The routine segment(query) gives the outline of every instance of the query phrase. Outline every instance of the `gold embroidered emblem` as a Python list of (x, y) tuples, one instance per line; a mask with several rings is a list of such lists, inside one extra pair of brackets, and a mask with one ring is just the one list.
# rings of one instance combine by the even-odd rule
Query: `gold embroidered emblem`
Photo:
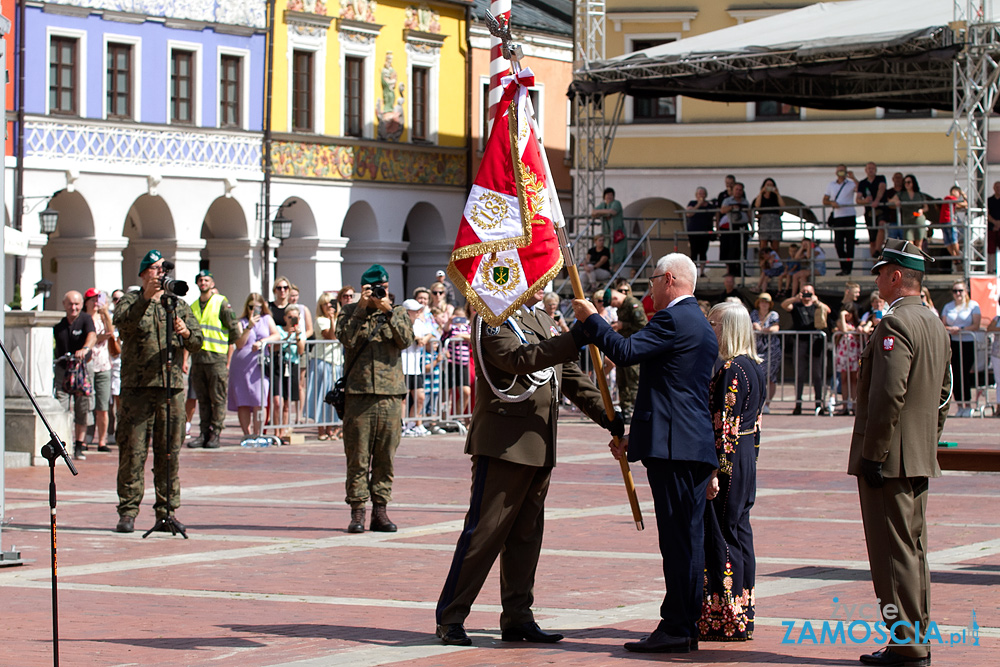
[(503, 196), (495, 192), (485, 191), (473, 205), (470, 214), (470, 221), (482, 229), (489, 230), (498, 227), (505, 218), (509, 216), (510, 210), (509, 204)]
[(481, 263), (480, 274), (484, 286), (495, 295), (507, 295), (514, 292), (520, 280), (520, 268), (518, 263), (515, 259), (510, 257), (499, 259), (494, 254), (484, 258)]
[(538, 214), (542, 211), (544, 204), (544, 186), (537, 174), (528, 168), (523, 161), (519, 160), (520, 171), (522, 175), (525, 202), (530, 216), (530, 220), (532, 224), (548, 224), (545, 220), (537, 219)]

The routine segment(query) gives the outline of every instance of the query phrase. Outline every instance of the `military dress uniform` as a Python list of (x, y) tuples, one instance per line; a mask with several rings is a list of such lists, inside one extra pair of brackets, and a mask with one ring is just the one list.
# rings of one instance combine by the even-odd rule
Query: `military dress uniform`
[(374, 506), (373, 529), (378, 511), (382, 512), (391, 499), (393, 476), (393, 459), (402, 434), (402, 401), (407, 391), (401, 356), (402, 350), (412, 345), (414, 338), (411, 324), (405, 308), (395, 305), (389, 314), (372, 307), (361, 307), (356, 303), (346, 306), (337, 320), (336, 337), (344, 345), (345, 367), (351, 367), (346, 380), (346, 397), (343, 424), (344, 447), (347, 459), (346, 501), (354, 509), (361, 508), (362, 523), (364, 504), (370, 497)]
[[(616, 367), (616, 374), (620, 408), (626, 419), (630, 417), (635, 404), (639, 380), (639, 365)], [(623, 337), (628, 337), (642, 329), (648, 322), (644, 309), (640, 300), (629, 294), (617, 309), (617, 318), (621, 325), (619, 332)]]
[[(148, 452), (148, 443), (151, 435), (154, 456), (155, 512), (158, 519), (172, 514), (180, 504), (180, 491), (178, 455), (185, 433), (185, 386), (181, 363), (184, 348), (193, 353), (199, 351), (202, 345), (201, 329), (190, 308), (183, 300), (178, 299), (175, 314), (183, 320), (191, 334), (186, 340), (175, 332), (169, 342), (172, 353), (171, 378), (166, 378), (167, 332), (167, 314), (160, 302), (146, 299), (142, 291), (126, 293), (115, 307), (113, 322), (120, 334), (122, 346), (121, 388), (116, 437), (119, 448), (119, 463), (117, 486), (119, 499), (118, 512), (121, 517), (136, 517), (144, 494), (144, 468)], [(170, 403), (170, 443), (167, 442), (166, 408)], [(168, 483), (170, 500), (167, 507)]]
[(514, 316), (524, 340), (509, 322), (495, 329), (475, 318), (472, 339), (476, 376), (476, 401), (467, 437), (465, 453), (472, 455), (472, 485), (470, 506), (436, 610), (438, 634), (446, 643), (469, 644), (463, 628), (458, 636), (449, 635), (451, 627), (463, 624), (496, 559), (500, 557), (502, 615), (499, 622), (506, 641), (509, 631), (534, 622), (532, 611), (534, 577), (542, 541), (545, 499), (556, 458), (557, 418), (561, 392), (599, 424), (603, 413), (601, 393), (575, 363), (579, 349), (571, 334), (558, 335), (557, 325), (543, 310), (523, 308)]
[(228, 352), (230, 344), (234, 344), (239, 337), (238, 320), (226, 297), (215, 293), (206, 303), (196, 300), (190, 307), (201, 328), (203, 339), (202, 348), (191, 356), (190, 382), (199, 402), (201, 437), (189, 443), (190, 447), (202, 446), (208, 448), (218, 448), (227, 410), (228, 386)]
[[(887, 628), (898, 620), (902, 621), (890, 646), (893, 653), (917, 664), (929, 664), (929, 645), (914, 643), (916, 622), (924, 633), (929, 620), (930, 580), (925, 516), (929, 478), (941, 476), (936, 448), (948, 413), (951, 387), (949, 337), (939, 319), (916, 296), (903, 296), (892, 303), (862, 352), (858, 391), (858, 409), (851, 445), (848, 473), (858, 477), (860, 503), (873, 583), (882, 608), (892, 603), (899, 611), (897, 619), (884, 618)], [(888, 261), (923, 271), (923, 260), (915, 260), (921, 253), (904, 240), (889, 239), (873, 272)], [(866, 664), (892, 664), (893, 654), (861, 657)], [(881, 465), (882, 484), (871, 472)]]

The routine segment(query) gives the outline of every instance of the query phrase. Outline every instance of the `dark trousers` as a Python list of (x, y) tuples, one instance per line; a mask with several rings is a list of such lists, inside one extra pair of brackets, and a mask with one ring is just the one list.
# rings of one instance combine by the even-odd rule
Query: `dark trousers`
[(727, 262), (727, 272), (734, 276), (742, 276), (742, 260), (746, 259), (747, 245), (747, 226), (743, 225), (733, 226), (730, 230), (720, 230), (720, 259), (724, 261), (731, 260), (738, 260)]
[(852, 270), (856, 239), (856, 221), (854, 217), (835, 217), (830, 221), (830, 225), (834, 232), (834, 238), (835, 248), (838, 256), (841, 260), (840, 264), (842, 272), (849, 274)]
[[(118, 515), (136, 517), (144, 494), (145, 466), (151, 441), (154, 456), (153, 471), (156, 500), (153, 506), (157, 519), (172, 515), (180, 505), (179, 454), (185, 431), (185, 392), (180, 389), (122, 387), (116, 439), (119, 452), (119, 465), (117, 479)], [(167, 440), (167, 403), (170, 407), (170, 441)], [(169, 508), (167, 501), (169, 485)]]
[[(494, 563), (499, 555), (502, 614), (500, 620), (501, 630), (534, 621), (532, 610), (534, 579), (543, 536), (544, 504), (549, 486), (552, 467), (533, 467), (485, 456), (474, 456), (472, 460), (472, 484), (470, 505), (447, 578), (437, 604), (436, 617), (438, 624), (459, 624), (464, 622)], [(704, 487), (701, 498), (704, 505)]]
[(954, 388), (953, 393), (955, 400), (969, 402), (972, 395), (972, 389), (975, 383), (975, 341), (951, 341), (951, 364)]
[(707, 261), (707, 253), (711, 239), (710, 233), (698, 231), (689, 231), (690, 256), (693, 261)]
[(706, 463), (648, 458), (643, 460), (655, 508), (659, 545), (662, 558), (666, 592), (660, 611), (661, 619), (658, 629), (674, 637), (699, 638), (698, 623), (701, 614), (704, 580), (704, 520), (707, 485), (713, 468)]
[[(803, 338), (797, 336), (795, 342), (796, 376), (796, 402), (801, 403), (803, 389), (808, 377), (814, 389), (814, 399), (818, 405), (822, 401), (823, 393), (822, 345), (818, 338)], [(815, 354), (813, 352), (814, 348), (818, 348)]]
[(201, 435), (211, 434), (218, 436), (222, 431), (227, 410), (228, 372), (224, 359), (219, 362), (213, 363), (192, 363), (190, 372), (191, 384), (198, 399)]
[(920, 658), (929, 654), (929, 644), (915, 644), (915, 624), (919, 623), (922, 634), (929, 627), (930, 583), (925, 516), (929, 482), (926, 477), (902, 478), (886, 478), (884, 486), (877, 489), (870, 487), (862, 476), (858, 480), (861, 510), (874, 590), (882, 608), (891, 603), (896, 606), (899, 615), (895, 620), (884, 619), (887, 626), (892, 626), (897, 620), (906, 622), (898, 625), (891, 646), (894, 651), (908, 657)]

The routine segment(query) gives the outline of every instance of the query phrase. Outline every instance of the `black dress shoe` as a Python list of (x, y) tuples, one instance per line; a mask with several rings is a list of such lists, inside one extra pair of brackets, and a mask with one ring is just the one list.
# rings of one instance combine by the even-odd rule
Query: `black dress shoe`
[(523, 641), (541, 643), (554, 643), (560, 641), (565, 637), (561, 634), (555, 633), (549, 633), (541, 630), (537, 623), (532, 621), (502, 630), (501, 637), (503, 641)]
[(697, 650), (697, 641), (687, 637), (678, 637), (670, 635), (660, 630), (655, 630), (652, 634), (640, 641), (623, 644), (625, 649), (632, 652), (647, 653), (689, 653), (692, 649)]
[(134, 532), (134, 517), (124, 515), (120, 517), (115, 529), (115, 532), (122, 533), (130, 533)]
[(802, 408), (800, 404), (796, 404), (792, 412), (792, 415), (801, 415), (802, 413)]
[(436, 635), (445, 645), (468, 646), (473, 643), (467, 634), (462, 624), (443, 624), (437, 626)]
[(890, 647), (886, 647), (876, 652), (860, 656), (860, 662), (867, 665), (877, 665), (893, 667), (895, 666), (904, 667), (929, 667), (931, 664), (931, 658), (930, 653), (925, 657), (920, 658), (907, 656), (902, 655), (894, 651)]

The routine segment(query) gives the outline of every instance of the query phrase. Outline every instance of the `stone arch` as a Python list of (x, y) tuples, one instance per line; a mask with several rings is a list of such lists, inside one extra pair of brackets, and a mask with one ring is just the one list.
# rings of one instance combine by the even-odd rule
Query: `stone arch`
[(250, 239), (248, 220), (242, 205), (234, 198), (222, 196), (214, 200), (209, 207), (202, 224), (201, 235), (205, 245), (200, 255), (199, 268), (211, 270), (218, 290), (231, 300), (239, 302), (251, 290), (252, 272), (254, 261), (255, 244)]
[(123, 227), (123, 236), (129, 241), (123, 253), (122, 264), (123, 286), (138, 284), (138, 271), (141, 260), (148, 251), (154, 248), (158, 250), (166, 257), (173, 257), (177, 248), (176, 232), (172, 212), (164, 199), (158, 195), (143, 194), (134, 201), (126, 215)]
[[(95, 228), (92, 208), (81, 192), (61, 190), (46, 205), (60, 213), (56, 229), (41, 249), (41, 279), (50, 281), (53, 285), (48, 307), (58, 307), (64, 293), (72, 289), (81, 291), (104, 282), (97, 274), (95, 258)], [(36, 210), (24, 218), (24, 225), (28, 231), (41, 234)], [(24, 276), (33, 282), (35, 277)], [(22, 297), (32, 294), (22, 292)], [(109, 287), (101, 284), (101, 288)]]
[(342, 236), (348, 239), (347, 243), (342, 252), (342, 282), (356, 286), (362, 273), (373, 263), (381, 264), (388, 271), (390, 278), (390, 287), (401, 302), (401, 292), (406, 288), (402, 280), (402, 254), (408, 245), (401, 241), (390, 241), (380, 237), (379, 223), (373, 208), (367, 201), (361, 200), (352, 203), (345, 216), (342, 227)]
[(407, 215), (403, 230), (402, 241), (408, 245), (403, 254), (403, 279), (408, 297), (414, 288), (421, 285), (428, 286), (434, 281), (434, 275), (437, 270), (442, 270), (447, 266), (451, 244), (446, 242), (445, 228), (443, 218), (438, 208), (427, 202), (418, 202), (412, 207)]
[(275, 217), (279, 214), (286, 218), (292, 220), (290, 238), (311, 238), (318, 235), (318, 224), (312, 207), (299, 197), (289, 197), (281, 204)]
[[(684, 206), (670, 199), (659, 197), (650, 197), (633, 201), (623, 208), (623, 214), (626, 219), (626, 226), (630, 238), (639, 238), (653, 221), (657, 219), (657, 226), (650, 232), (653, 239), (650, 244), (651, 263), (665, 254), (672, 252), (690, 253), (689, 244), (680, 236), (675, 244), (674, 233), (685, 231)], [(634, 257), (632, 264), (638, 265), (643, 259)], [(630, 222), (628, 218), (637, 218)]]

